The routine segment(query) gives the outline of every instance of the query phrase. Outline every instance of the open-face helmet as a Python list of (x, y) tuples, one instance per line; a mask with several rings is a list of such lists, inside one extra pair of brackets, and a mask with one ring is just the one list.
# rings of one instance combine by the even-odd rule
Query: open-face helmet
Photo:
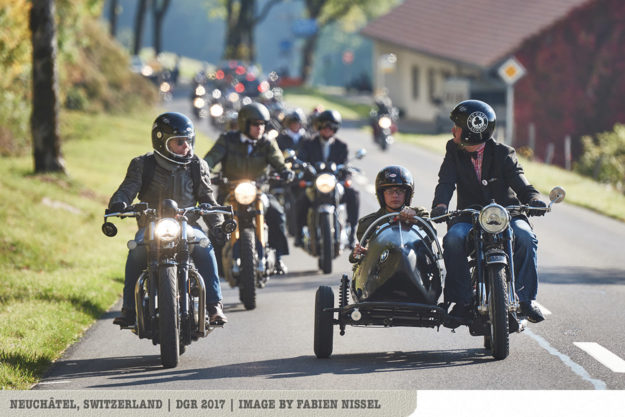
[(315, 119), (315, 127), (317, 131), (321, 130), (324, 126), (330, 126), (335, 134), (340, 127), (342, 122), (342, 118), (339, 112), (335, 110), (325, 110), (317, 115)]
[(266, 106), (260, 103), (255, 102), (245, 105), (239, 110), (237, 119), (238, 127), (239, 131), (246, 135), (249, 135), (249, 130), (251, 122), (259, 121), (263, 121), (265, 124), (269, 122), (270, 118), (270, 113)]
[[(193, 152), (195, 139), (195, 133), (193, 123), (188, 117), (181, 113), (173, 112), (167, 112), (158, 116), (153, 123), (151, 136), (152, 138), (152, 145), (155, 152), (164, 158), (172, 162), (179, 164), (186, 164), (190, 162), (193, 156)], [(189, 143), (191, 149), (185, 156), (171, 152), (169, 148), (169, 140), (186, 139)]]
[(404, 205), (409, 205), (413, 196), (414, 188), (414, 181), (410, 172), (405, 168), (398, 165), (388, 166), (379, 171), (376, 177), (375, 184), (376, 196), (381, 207), (385, 207), (385, 202), (383, 194), (385, 189), (392, 187), (403, 187), (406, 191)]
[(477, 100), (465, 100), (456, 105), (450, 114), (450, 118), (456, 125), (462, 129), (461, 142), (466, 145), (474, 145), (482, 143), (489, 139), (493, 134), (496, 124), (496, 115), (492, 107), (483, 101)]

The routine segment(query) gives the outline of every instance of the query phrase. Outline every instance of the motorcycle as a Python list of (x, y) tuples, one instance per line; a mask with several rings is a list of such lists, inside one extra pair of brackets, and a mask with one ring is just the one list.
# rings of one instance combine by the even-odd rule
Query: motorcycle
[(397, 118), (396, 109), (393, 108), (390, 113), (379, 113), (373, 109), (370, 114), (371, 123), (373, 130), (373, 141), (378, 144), (383, 151), (387, 150), (390, 145), (394, 142), (393, 134), (397, 133), (397, 126), (396, 122)]
[[(303, 248), (310, 254), (318, 258), (318, 266), (325, 274), (332, 273), (332, 261), (348, 246), (349, 226), (346, 220), (346, 209), (345, 204), (340, 202), (344, 194), (344, 189), (351, 186), (351, 173), (360, 172), (358, 168), (345, 164), (341, 164), (318, 162), (314, 164), (310, 164), (299, 161), (293, 166), (299, 181), (300, 187), (305, 188), (305, 194), (311, 204), (307, 214), (307, 221), (303, 233)], [(356, 159), (362, 159), (367, 151), (361, 148), (356, 154)]]
[[(333, 349), (333, 326), (338, 323), (341, 336), (345, 334), (346, 325), (391, 327), (398, 326), (438, 328), (442, 325), (453, 329), (461, 325), (467, 325), (471, 335), (484, 337), (484, 346), (496, 360), (505, 359), (509, 354), (509, 333), (523, 331), (528, 322), (519, 315), (520, 308), (514, 285), (513, 240), (510, 224), (510, 212), (528, 213), (532, 210), (551, 211), (552, 204), (562, 202), (566, 194), (562, 187), (555, 187), (550, 193), (550, 204), (543, 209), (522, 205), (504, 207), (493, 202), (479, 210), (470, 208), (451, 212), (428, 220), (416, 217), (410, 226), (389, 220), (400, 213), (391, 213), (380, 217), (365, 231), (360, 244), (369, 248), (355, 267), (351, 284), (347, 275), (343, 275), (340, 283), (338, 308), (334, 308), (334, 293), (329, 286), (320, 286), (316, 292), (315, 305), (314, 349), (317, 358), (329, 358)], [(470, 276), (473, 288), (472, 318), (462, 323), (448, 314), (446, 304), (437, 304), (444, 285), (445, 273), (442, 250), (430, 221), (455, 217), (467, 214), (471, 215), (473, 227), (468, 235)], [(354, 300), (349, 302), (350, 292)]]
[(215, 177), (212, 182), (221, 186), (228, 185), (229, 191), (224, 201), (233, 207), (234, 218), (239, 226), (226, 243), (222, 251), (222, 262), (224, 275), (231, 287), (239, 287), (239, 297), (246, 310), (253, 310), (256, 306), (256, 289), (265, 288), (270, 276), (277, 273), (276, 267), (277, 263), (275, 249), (268, 246), (268, 227), (264, 218), (264, 208), (269, 204), (266, 194), (268, 181), (279, 181), (279, 177), (274, 175), (270, 177), (263, 176), (255, 180), (241, 180), (230, 183), (226, 177)]
[[(296, 236), (296, 210), (295, 203), (299, 195), (300, 189), (296, 181), (292, 184), (285, 184), (281, 182), (274, 182), (270, 189), (270, 193), (275, 196), (280, 205), (284, 208), (286, 223), (286, 227), (287, 233), (291, 236)], [(298, 166), (296, 161), (295, 152), (291, 149), (285, 149), (283, 153), (287, 167), (295, 170), (296, 174), (298, 173), (297, 168)]]
[(161, 363), (166, 369), (177, 366), (180, 355), (184, 353), (187, 345), (201, 337), (205, 337), (219, 326), (210, 324), (205, 316), (206, 290), (204, 281), (193, 264), (190, 254), (195, 244), (206, 248), (210, 243), (207, 237), (198, 235), (188, 222), (208, 214), (221, 213), (231, 218), (223, 223), (222, 230), (226, 233), (232, 233), (236, 228), (236, 223), (232, 219), (232, 207), (225, 207), (201, 205), (197, 207), (179, 208), (174, 200), (164, 200), (160, 212), (144, 203), (136, 204), (120, 212), (105, 211), (102, 232), (111, 238), (117, 234), (117, 227), (107, 220), (112, 217), (125, 218), (130, 217), (137, 218), (140, 224), (146, 224), (146, 231), (142, 239), (130, 240), (127, 245), (130, 250), (143, 245), (147, 250), (147, 267), (138, 278), (134, 291), (136, 306), (136, 324), (125, 328), (129, 329), (139, 337), (151, 339), (154, 345), (160, 344)]
[(197, 82), (193, 88), (191, 96), (192, 109), (195, 119), (200, 119), (208, 117), (207, 102), (207, 93), (205, 85), (201, 82)]

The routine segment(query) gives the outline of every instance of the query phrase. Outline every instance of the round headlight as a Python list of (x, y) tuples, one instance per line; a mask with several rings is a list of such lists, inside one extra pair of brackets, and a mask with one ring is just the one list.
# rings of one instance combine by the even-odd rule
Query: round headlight
[(272, 129), (267, 133), (267, 137), (272, 140), (277, 138), (279, 136), (279, 132), (277, 130), (273, 129)]
[(194, 107), (197, 108), (203, 108), (205, 104), (205, 100), (204, 99), (200, 97), (196, 97), (193, 102)]
[(384, 116), (379, 119), (378, 124), (382, 129), (390, 128), (392, 124), (391, 118)]
[(247, 205), (252, 203), (255, 199), (256, 195), (256, 187), (250, 182), (242, 182), (235, 187), (234, 194), (235, 198), (237, 202), (243, 205)]
[(179, 223), (175, 220), (170, 218), (165, 218), (158, 221), (156, 225), (155, 232), (156, 237), (160, 240), (167, 242), (169, 242), (177, 238), (180, 232), (180, 227)]
[(509, 214), (504, 207), (497, 204), (490, 204), (482, 209), (479, 216), (479, 222), (481, 226), (486, 232), (496, 234), (502, 232), (508, 227), (510, 219)]
[(207, 93), (206, 92), (205, 87), (201, 85), (198, 85), (195, 90), (195, 95), (200, 96), (202, 96)]
[(220, 117), (222, 114), (223, 116), (223, 107), (219, 104), (213, 104), (210, 108), (210, 113), (212, 117)]
[(239, 96), (236, 92), (232, 92), (228, 95), (227, 99), (231, 102), (234, 103), (238, 101), (239, 100)]
[(222, 92), (218, 89), (214, 89), (211, 94), (214, 99), (218, 99), (222, 96)]
[(329, 193), (335, 188), (336, 184), (336, 178), (330, 174), (325, 173), (320, 175), (319, 175), (315, 181), (315, 185), (318, 190), (323, 193)]
[(160, 91), (164, 93), (166, 93), (170, 91), (171, 89), (171, 85), (167, 82), (162, 82), (160, 85)]

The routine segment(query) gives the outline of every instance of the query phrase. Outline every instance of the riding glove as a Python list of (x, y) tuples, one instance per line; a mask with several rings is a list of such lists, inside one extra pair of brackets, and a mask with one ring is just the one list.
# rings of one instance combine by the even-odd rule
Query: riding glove
[[(541, 208), (545, 208), (547, 207), (546, 203), (540, 200), (536, 199), (531, 201), (530, 200), (529, 205), (532, 207)], [(546, 211), (544, 210), (534, 210), (530, 209), (529, 211), (529, 215), (532, 216), (544, 216)]]
[[(447, 214), (447, 207), (445, 206), (437, 206), (432, 209), (430, 213), (430, 217), (433, 218)], [(438, 219), (432, 220), (437, 223), (441, 223), (446, 221), (446, 218), (440, 218), (442, 219)]]

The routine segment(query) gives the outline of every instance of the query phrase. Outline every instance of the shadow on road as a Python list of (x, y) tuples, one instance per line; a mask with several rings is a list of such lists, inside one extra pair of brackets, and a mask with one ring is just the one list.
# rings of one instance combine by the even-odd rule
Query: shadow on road
[[(246, 378), (286, 379), (322, 375), (343, 375), (381, 373), (414, 370), (435, 369), (483, 364), (495, 360), (483, 349), (456, 349), (431, 351), (361, 353), (333, 355), (331, 359), (323, 360), (310, 356), (301, 356), (202, 368), (190, 369), (165, 369), (160, 366), (160, 359), (159, 355), (138, 356), (122, 358), (105, 358), (94, 360), (58, 362), (54, 378), (45, 381), (52, 384), (56, 380), (102, 377), (108, 378), (106, 383), (89, 386), (93, 388), (149, 387), (169, 382), (222, 380), (233, 378), (237, 379)], [(201, 382), (192, 386), (202, 386)], [(83, 371), (74, 372), (79, 369)]]
[(562, 267), (560, 268), (542, 268), (540, 272), (540, 279), (542, 283), (557, 284), (569, 284), (592, 285), (625, 285), (625, 274), (622, 269), (581, 268), (580, 267), (570, 268)]

